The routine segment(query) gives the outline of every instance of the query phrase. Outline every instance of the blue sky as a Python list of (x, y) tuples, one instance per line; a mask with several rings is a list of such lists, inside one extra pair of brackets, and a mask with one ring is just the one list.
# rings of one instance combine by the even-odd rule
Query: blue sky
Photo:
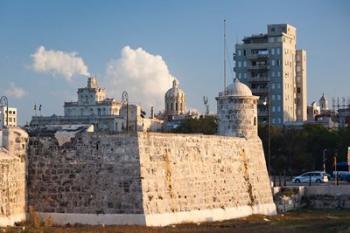
[[(334, 96), (349, 96), (350, 39), (350, 1), (342, 0), (276, 1), (272, 0), (258, 1), (167, 1), (163, 0), (155, 1), (34, 1), (1, 0), (0, 8), (0, 95), (4, 95), (11, 86), (22, 88), (25, 93), (21, 98), (9, 97), (10, 105), (18, 107), (21, 124), (29, 121), (33, 113), (33, 104), (43, 104), (43, 115), (62, 114), (64, 100), (74, 100), (77, 88), (85, 85), (86, 79), (78, 75), (67, 81), (58, 74), (42, 73), (36, 72), (32, 67), (32, 56), (40, 45), (49, 50), (58, 50), (68, 52), (77, 52), (88, 67), (90, 72), (97, 75), (113, 97), (120, 99), (121, 93), (110, 90), (105, 76), (107, 64), (113, 59), (120, 58), (122, 49), (126, 46), (135, 49), (139, 47), (151, 54), (162, 56), (171, 74), (177, 78), (187, 95), (187, 106), (203, 111), (202, 95), (208, 96), (212, 113), (216, 111), (215, 97), (223, 85), (223, 19), (227, 18), (227, 42), (230, 55), (236, 41), (253, 33), (265, 32), (267, 23), (289, 23), (297, 28), (297, 47), (308, 51), (308, 102), (319, 98), (323, 92), (330, 98)], [(228, 67), (232, 67), (231, 58)], [(233, 75), (230, 70), (229, 77)]]

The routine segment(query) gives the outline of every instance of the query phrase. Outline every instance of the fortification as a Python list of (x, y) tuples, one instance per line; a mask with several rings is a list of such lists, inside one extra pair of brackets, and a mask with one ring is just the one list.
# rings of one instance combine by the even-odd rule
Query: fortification
[(12, 225), (16, 222), (24, 220), (26, 215), (25, 208), (25, 159), (28, 136), (26, 132), (18, 128), (10, 128), (4, 129), (3, 142), (4, 147), (0, 149), (0, 226)]
[(138, 224), (156, 226), (185, 222), (196, 222), (229, 219), (249, 215), (253, 213), (274, 214), (275, 210), (270, 189), (260, 140), (215, 136), (150, 133), (139, 133), (135, 135), (109, 135), (96, 133), (92, 134), (82, 133), (60, 147), (55, 137), (31, 137), (29, 150), (28, 197), (29, 202), (43, 217), (51, 216), (56, 223), (117, 224)]

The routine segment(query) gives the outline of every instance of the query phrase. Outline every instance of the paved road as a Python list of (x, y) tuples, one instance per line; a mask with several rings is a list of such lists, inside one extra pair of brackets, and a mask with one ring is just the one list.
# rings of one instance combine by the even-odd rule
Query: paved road
[[(324, 186), (337, 185), (336, 182), (337, 181), (332, 180), (326, 183), (311, 183), (311, 186)], [(309, 184), (308, 182), (304, 183), (294, 183), (289, 180), (287, 181), (286, 182), (286, 186), (309, 186)], [(343, 181), (339, 181), (338, 184), (339, 185), (350, 185), (350, 182)], [(280, 184), (278, 180), (275, 184), (275, 186), (280, 186)], [(281, 180), (281, 185), (284, 186), (284, 182), (282, 181)]]

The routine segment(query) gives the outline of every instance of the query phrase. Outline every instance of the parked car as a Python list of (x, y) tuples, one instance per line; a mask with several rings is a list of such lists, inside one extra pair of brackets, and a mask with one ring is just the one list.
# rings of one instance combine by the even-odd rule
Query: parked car
[(330, 180), (328, 179), (329, 175), (328, 174), (322, 171), (314, 171), (310, 172), (304, 173), (300, 175), (293, 178), (292, 181), (292, 182), (297, 183), (305, 183), (310, 181), (310, 177), (311, 178), (311, 182), (316, 183), (322, 183), (327, 182)]

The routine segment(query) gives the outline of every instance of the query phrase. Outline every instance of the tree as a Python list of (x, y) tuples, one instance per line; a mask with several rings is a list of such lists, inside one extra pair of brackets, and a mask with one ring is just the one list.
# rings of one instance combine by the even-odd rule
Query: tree
[(187, 119), (181, 122), (180, 126), (173, 130), (173, 132), (178, 133), (193, 133), (212, 134), (216, 134), (217, 130), (217, 122), (215, 117), (213, 116), (207, 116), (197, 119)]

